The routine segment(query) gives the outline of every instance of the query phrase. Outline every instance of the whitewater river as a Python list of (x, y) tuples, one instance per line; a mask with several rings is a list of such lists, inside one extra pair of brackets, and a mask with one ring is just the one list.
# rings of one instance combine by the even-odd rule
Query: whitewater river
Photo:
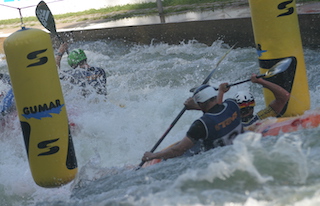
[[(69, 118), (76, 126), (72, 127), (72, 135), (79, 167), (79, 173), (73, 182), (59, 188), (48, 189), (37, 186), (31, 176), (22, 134), (17, 116), (14, 114), (4, 117), (7, 123), (1, 127), (0, 142), (0, 205), (5, 206), (53, 205), (94, 206), (110, 205), (159, 206), (172, 205), (277, 206), (289, 205), (300, 206), (315, 206), (320, 204), (320, 128), (303, 130), (288, 134), (262, 138), (258, 133), (247, 133), (238, 137), (233, 145), (220, 148), (189, 158), (177, 158), (135, 171), (129, 168), (140, 163), (143, 153), (151, 149), (183, 108), (183, 102), (192, 95), (188, 90), (201, 83), (211, 71), (230, 46), (218, 41), (209, 46), (195, 42), (177, 45), (158, 44), (141, 46), (117, 41), (96, 41), (72, 44), (71, 48), (81, 48), (85, 50), (89, 59), (89, 64), (104, 68), (108, 75), (108, 95), (107, 99), (94, 95), (84, 98), (79, 93), (79, 88), (72, 87), (66, 82), (62, 82)], [(222, 62), (212, 77), (210, 83), (216, 87), (223, 82), (232, 83), (249, 78), (252, 73), (258, 73), (257, 55), (254, 48), (238, 48), (231, 51)], [(320, 103), (320, 65), (319, 50), (304, 49), (311, 100), (311, 110), (316, 110)], [(198, 111), (187, 111), (157, 149), (161, 149), (181, 139), (192, 122), (202, 114)], [(247, 83), (233, 87), (225, 97), (233, 97), (237, 90), (250, 89), (256, 97), (257, 110), (262, 109), (264, 104), (261, 86)], [(0, 64), (0, 72), (8, 73), (6, 62), (1, 57)], [(69, 69), (64, 55), (62, 69)], [(8, 86), (0, 85), (1, 90), (5, 90)]]

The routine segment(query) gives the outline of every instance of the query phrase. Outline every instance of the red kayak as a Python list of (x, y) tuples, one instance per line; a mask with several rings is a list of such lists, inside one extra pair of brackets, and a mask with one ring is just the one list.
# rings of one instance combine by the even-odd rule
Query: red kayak
[(255, 132), (260, 133), (264, 136), (270, 136), (268, 135), (275, 136), (283, 133), (287, 133), (296, 131), (302, 129), (314, 128), (319, 126), (320, 124), (320, 112), (319, 110), (317, 111), (309, 112), (303, 115), (295, 117), (275, 118), (271, 118), (260, 122), (255, 125), (254, 129), (249, 129)]
[[(306, 113), (300, 116), (295, 117), (273, 118), (266, 119), (259, 122), (247, 129), (255, 132), (260, 133), (264, 136), (275, 136), (284, 133), (288, 133), (296, 131), (302, 129), (315, 128), (319, 126), (320, 124), (320, 110), (316, 110), (314, 111), (309, 111)], [(142, 167), (145, 167), (156, 164), (162, 161), (162, 159), (155, 159), (145, 163)], [(173, 145), (176, 144), (175, 142)], [(172, 146), (171, 144), (169, 147)]]

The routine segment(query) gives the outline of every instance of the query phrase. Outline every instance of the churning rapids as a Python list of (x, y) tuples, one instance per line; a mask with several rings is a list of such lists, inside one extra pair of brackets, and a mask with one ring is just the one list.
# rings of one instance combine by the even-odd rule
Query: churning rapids
[[(85, 50), (90, 65), (104, 68), (108, 76), (108, 94), (106, 99), (93, 94), (85, 98), (79, 95), (80, 88), (73, 87), (66, 82), (61, 82), (69, 116), (69, 120), (75, 124), (71, 131), (78, 161), (79, 172), (75, 180), (63, 187), (51, 189), (41, 188), (34, 183), (30, 171), (18, 117), (14, 114), (3, 117), (5, 124), (1, 126), (0, 175), (0, 202), (2, 206), (9, 205), (66, 205), (70, 206), (125, 205), (147, 206), (154, 205), (171, 205), (278, 206), (283, 205), (308, 206), (320, 204), (320, 128), (301, 130), (297, 132), (262, 138), (258, 133), (247, 133), (238, 137), (233, 145), (220, 148), (192, 157), (172, 159), (159, 164), (135, 171), (132, 166), (138, 165), (144, 152), (151, 149), (182, 109), (184, 101), (192, 95), (188, 89), (201, 84), (230, 46), (218, 40), (209, 46), (194, 41), (177, 45), (158, 44), (138, 45), (116, 41), (96, 41), (71, 44), (71, 48), (81, 48)], [(231, 83), (249, 78), (252, 73), (259, 73), (257, 55), (254, 47), (233, 49), (221, 63), (209, 82), (216, 87), (223, 82)], [(320, 104), (320, 65), (319, 50), (304, 49), (311, 100), (311, 110), (316, 110)], [(181, 139), (194, 119), (202, 114), (196, 111), (187, 111), (177, 123), (158, 148), (159, 150)], [(239, 89), (250, 89), (256, 97), (257, 106), (256, 111), (263, 108), (264, 104), (261, 86), (245, 83), (231, 89), (225, 97), (232, 97)], [(1, 53), (0, 72), (8, 73), (7, 63)], [(65, 55), (62, 60), (62, 69), (68, 69)], [(6, 91), (8, 85), (0, 85), (0, 89)]]

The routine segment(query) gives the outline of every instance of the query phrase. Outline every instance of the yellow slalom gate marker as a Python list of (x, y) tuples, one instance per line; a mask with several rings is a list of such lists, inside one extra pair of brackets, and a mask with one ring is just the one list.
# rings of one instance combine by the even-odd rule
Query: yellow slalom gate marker
[[(279, 61), (286, 58), (291, 58), (292, 62), (287, 71), (274, 77), (270, 77), (268, 80), (281, 86), (292, 94), (287, 106), (283, 112), (283, 116), (291, 116), (303, 114), (306, 110), (310, 109), (310, 98), (302, 45), (298, 19), (295, 0), (288, 1), (280, 0), (269, 1), (267, 0), (249, 0), (251, 12), (253, 28), (256, 46), (259, 57), (260, 72), (264, 73)], [(274, 100), (273, 93), (264, 88), (265, 104), (267, 105)]]
[(39, 186), (46, 187), (58, 187), (73, 180), (77, 172), (77, 163), (72, 139), (70, 134), (66, 109), (52, 47), (50, 36), (48, 33), (38, 29), (28, 29), (24, 28), (10, 35), (4, 42), (4, 49), (6, 56), (18, 113), (21, 124), (31, 172), (34, 180)]

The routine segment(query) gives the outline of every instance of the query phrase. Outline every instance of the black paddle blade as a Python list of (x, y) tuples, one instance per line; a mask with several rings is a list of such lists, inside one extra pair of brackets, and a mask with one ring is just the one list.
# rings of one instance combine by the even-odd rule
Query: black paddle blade
[[(287, 58), (282, 60), (276, 64), (271, 68), (264, 74), (258, 75), (257, 78), (268, 78), (275, 75), (283, 72), (288, 69), (292, 61), (292, 59), (291, 58)], [(230, 87), (233, 86), (247, 82), (251, 80), (251, 78), (247, 79), (236, 83), (230, 84), (226, 87)]]
[(54, 19), (52, 14), (46, 3), (44, 1), (40, 1), (36, 8), (36, 15), (41, 24), (48, 30), (52, 33), (56, 34), (56, 27)]

